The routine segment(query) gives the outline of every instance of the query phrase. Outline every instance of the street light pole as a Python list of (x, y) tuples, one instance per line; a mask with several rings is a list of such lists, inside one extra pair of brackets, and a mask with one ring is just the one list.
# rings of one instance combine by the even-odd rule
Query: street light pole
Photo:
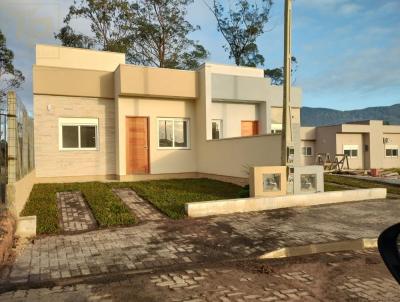
[(291, 103), (291, 61), (292, 57), (291, 52), (291, 35), (292, 13), (292, 0), (285, 0), (284, 25), (284, 70), (283, 105), (282, 123), (281, 148), (281, 164), (288, 167), (288, 177), (289, 175), (290, 167), (293, 167), (293, 158), (294, 154), (293, 145), (292, 120)]

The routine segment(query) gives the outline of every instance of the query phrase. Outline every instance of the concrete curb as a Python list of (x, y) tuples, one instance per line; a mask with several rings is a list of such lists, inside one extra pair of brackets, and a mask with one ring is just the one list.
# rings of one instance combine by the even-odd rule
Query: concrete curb
[(356, 250), (360, 250), (368, 248), (377, 248), (377, 238), (363, 238), (361, 239), (350, 240), (344, 241), (330, 242), (326, 243), (312, 244), (304, 246), (288, 247), (283, 248), (263, 254), (264, 255), (259, 256), (259, 259), (269, 259), (282, 258), (315, 254), (320, 253), (334, 252)]
[(190, 217), (201, 217), (215, 215), (228, 214), (246, 212), (270, 210), (292, 207), (300, 207), (337, 203), (378, 199), (385, 199), (387, 195), (387, 190), (384, 188), (374, 188), (372, 189), (363, 189), (340, 191), (336, 191), (316, 193), (296, 195), (290, 195), (271, 197), (259, 197), (210, 201), (186, 203), (185, 208), (186, 214)]

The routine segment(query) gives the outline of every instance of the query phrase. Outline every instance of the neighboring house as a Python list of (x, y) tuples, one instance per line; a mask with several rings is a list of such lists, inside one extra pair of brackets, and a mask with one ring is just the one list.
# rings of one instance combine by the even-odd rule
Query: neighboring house
[(315, 163), (317, 153), (329, 153), (333, 159), (336, 154), (348, 154), (350, 169), (392, 168), (400, 166), (399, 148), (400, 144), (400, 126), (388, 125), (383, 125), (383, 122), (378, 120), (370, 120), (329, 126), (313, 127), (301, 127), (301, 146), (302, 150), (301, 165), (310, 165)]
[[(204, 63), (197, 71), (188, 71), (125, 65), (125, 54), (52, 46), (36, 45), (36, 63), (33, 67), (34, 114), (35, 120), (35, 157), (36, 175), (39, 181), (69, 181), (114, 179), (132, 180), (167, 177), (212, 175), (244, 178), (248, 176), (248, 167), (256, 165), (280, 165), (280, 135), (270, 133), (279, 130), (282, 117), (282, 87), (271, 85), (269, 79), (264, 78), (262, 69)], [(295, 163), (300, 164), (300, 120), (301, 90), (293, 87), (292, 103), (294, 137), (296, 154)]]

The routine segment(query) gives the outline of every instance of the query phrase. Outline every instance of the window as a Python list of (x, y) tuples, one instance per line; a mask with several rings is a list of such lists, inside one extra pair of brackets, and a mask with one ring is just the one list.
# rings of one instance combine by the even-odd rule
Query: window
[(59, 150), (96, 150), (98, 147), (98, 119), (86, 118), (59, 118)]
[(343, 153), (349, 157), (351, 158), (355, 158), (358, 157), (358, 145), (344, 145), (343, 148)]
[(303, 156), (310, 156), (314, 155), (312, 153), (312, 147), (310, 146), (306, 146), (308, 147), (304, 147), (303, 146), (302, 151)]
[(282, 124), (271, 124), (271, 133), (274, 134), (278, 134), (282, 133)]
[(172, 149), (187, 149), (190, 147), (189, 138), (189, 120), (180, 118), (158, 118), (159, 138), (159, 148)]
[(222, 129), (222, 120), (212, 120), (212, 139), (219, 139), (223, 138)]
[(386, 157), (398, 157), (398, 146), (392, 145), (386, 145), (385, 148)]

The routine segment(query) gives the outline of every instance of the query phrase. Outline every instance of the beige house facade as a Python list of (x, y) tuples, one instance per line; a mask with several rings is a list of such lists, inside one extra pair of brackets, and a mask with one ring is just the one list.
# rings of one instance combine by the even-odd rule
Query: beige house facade
[(368, 120), (337, 125), (318, 127), (301, 127), (301, 165), (310, 165), (315, 164), (317, 153), (328, 153), (333, 157), (337, 154), (347, 154), (348, 156), (350, 169), (370, 169), (374, 168), (379, 169), (396, 168), (400, 167), (399, 146), (400, 148), (400, 126), (390, 125), (384, 125), (382, 120)]
[[(36, 45), (36, 63), (33, 68), (35, 155), (36, 178), (41, 182), (56, 181), (76, 181), (113, 179), (120, 180), (133, 180), (169, 177), (213, 175), (217, 177), (248, 178), (249, 167), (263, 165), (280, 165), (280, 130), (282, 111), (282, 87), (274, 86), (264, 77), (262, 69), (205, 63), (198, 70), (187, 71), (128, 65), (123, 54), (45, 45)], [(301, 90), (294, 87), (292, 97), (294, 134), (296, 154), (295, 163), (300, 165), (300, 120)]]

